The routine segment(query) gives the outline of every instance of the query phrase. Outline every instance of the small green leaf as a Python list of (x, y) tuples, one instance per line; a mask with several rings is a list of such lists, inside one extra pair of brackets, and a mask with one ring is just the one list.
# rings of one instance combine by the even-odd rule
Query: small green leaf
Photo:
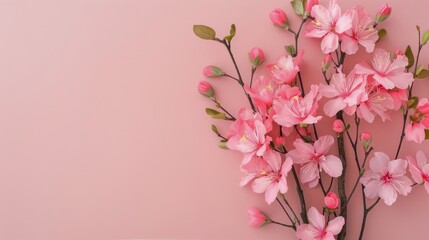
[(429, 139), (429, 129), (425, 129), (425, 139)]
[(414, 55), (412, 51), (410, 46), (408, 45), (406, 49), (405, 54), (408, 59), (408, 64), (406, 68), (408, 69), (412, 67), (414, 64)]
[(214, 133), (219, 134), (217, 128), (213, 123), (211, 126), (211, 129)]
[(419, 65), (416, 70), (416, 75), (420, 75), (419, 74), (423, 69), (424, 71), (424, 67), (421, 65)]
[(425, 32), (424, 33), (422, 37), (422, 45), (424, 45), (428, 42), (429, 38), (429, 30), (428, 30)]
[(429, 75), (429, 70), (423, 69), (417, 74), (417, 75), (416, 77), (420, 79), (427, 78)]
[(292, 6), (294, 10), (297, 15), (302, 16), (304, 15), (304, 6), (302, 0), (294, 0), (292, 1), (291, 2)]
[(227, 140), (220, 140), (220, 142), (218, 144), (219, 147), (223, 149), (229, 149), (227, 146)]
[(224, 40), (230, 41), (232, 40), (236, 33), (236, 28), (235, 24), (232, 24), (230, 30), (230, 35), (229, 35), (223, 38), (226, 39)]
[(408, 101), (407, 106), (408, 104), (408, 108), (413, 108), (417, 107), (418, 101), (419, 103), (419, 98), (415, 96), (411, 97)]
[(216, 36), (215, 30), (207, 26), (203, 25), (195, 25), (193, 26), (193, 30), (195, 34), (195, 35), (203, 39), (208, 40), (213, 40), (217, 37)]
[(294, 57), (296, 56), (296, 50), (294, 46), (295, 45), (288, 45), (290, 46), (285, 46), (285, 49), (287, 53)]
[(402, 105), (400, 109), (403, 115), (405, 115), (405, 107)]
[(206, 108), (206, 113), (213, 118), (218, 119), (225, 119), (226, 117), (225, 113), (217, 112), (219, 111), (210, 108)]

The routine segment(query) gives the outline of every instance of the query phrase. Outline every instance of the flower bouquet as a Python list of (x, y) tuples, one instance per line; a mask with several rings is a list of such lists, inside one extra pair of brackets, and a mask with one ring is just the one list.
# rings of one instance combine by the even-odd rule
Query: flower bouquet
[[(254, 227), (275, 224), (295, 230), (297, 239), (346, 239), (349, 203), (357, 191), (362, 191), (362, 206), (363, 217), (359, 236), (347, 236), (351, 239), (364, 239), (364, 230), (369, 213), (380, 203), (391, 206), (397, 199), (398, 195), (407, 196), (413, 188), (423, 185), (429, 193), (429, 163), (424, 153), (420, 151), (411, 156), (400, 155), (403, 140), (420, 143), (429, 138), (429, 99), (413, 96), (413, 88), (417, 80), (429, 76), (429, 70), (419, 63), (420, 53), (429, 40), (429, 31), (423, 32), (417, 25), (418, 46), (414, 53), (410, 45), (403, 50), (386, 50), (377, 47), (377, 43), (388, 32), (379, 25), (389, 17), (392, 9), (385, 3), (373, 19), (361, 5), (343, 12), (336, 0), (332, 0), (326, 5), (319, 4), (317, 0), (294, 0), (290, 3), (301, 22), (298, 29), (292, 28), (284, 11), (276, 9), (269, 14), (273, 25), (293, 36), (294, 43), (285, 47), (286, 53), (281, 55), (276, 62), (264, 66), (264, 52), (256, 47), (249, 51), (251, 79), (245, 82), (232, 51), (231, 43), (236, 33), (236, 26), (232, 25), (228, 36), (219, 39), (214, 29), (203, 25), (194, 25), (193, 30), (198, 37), (219, 43), (225, 47), (230, 56), (236, 72), (232, 75), (213, 65), (203, 68), (203, 75), (208, 78), (228, 78), (240, 85), (249, 103), (237, 113), (231, 113), (220, 103), (211, 84), (206, 81), (199, 82), (198, 91), (214, 103), (216, 108), (206, 108), (206, 113), (216, 119), (230, 121), (229, 131), (225, 134), (212, 124), (212, 131), (220, 138), (219, 147), (241, 152), (243, 156), (241, 164), (242, 178), (240, 186), (250, 185), (254, 193), (263, 193), (267, 204), (279, 203), (289, 222), (277, 222), (256, 208), (249, 208), (250, 225)], [(325, 57), (321, 59), (320, 80), (318, 84), (312, 84), (310, 89), (304, 89), (300, 66), (306, 59), (303, 50), (299, 49), (300, 35), (310, 38), (320, 39), (320, 48)], [(372, 138), (382, 138), (361, 127), (362, 120), (371, 123), (377, 118), (386, 121), (402, 121), (395, 156), (389, 156), (380, 149), (373, 149)], [(353, 65), (350, 71), (345, 71), (344, 63), (359, 51), (372, 52), (372, 59)], [(319, 200), (324, 206), (321, 210), (307, 204), (305, 191), (322, 191), (324, 198)], [(318, 124), (323, 117), (333, 118), (331, 134), (320, 136), (318, 132)], [(286, 196), (291, 180), (296, 186), (295, 194)], [(290, 202), (290, 196), (299, 199), (300, 206), (296, 210)], [(346, 168), (352, 168), (357, 177), (346, 178)], [(402, 119), (391, 119), (391, 114), (395, 111), (401, 112)], [(265, 74), (258, 73), (262, 65), (266, 68)], [(351, 182), (352, 189), (346, 189), (346, 182)], [(353, 151), (346, 155), (347, 144)], [(322, 97), (325, 102), (319, 111)]]

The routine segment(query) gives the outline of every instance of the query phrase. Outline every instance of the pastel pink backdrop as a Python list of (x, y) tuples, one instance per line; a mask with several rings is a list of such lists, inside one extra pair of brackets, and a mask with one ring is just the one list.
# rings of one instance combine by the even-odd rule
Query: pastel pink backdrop
[[(283, 46), (291, 42), (291, 36), (271, 26), (267, 14), (275, 7), (286, 9), (294, 27), (298, 20), (294, 17), (286, 0), (236, 0), (198, 1), (94, 0), (88, 1), (60, 0), (0, 0), (0, 239), (150, 239), (292, 239), (294, 234), (288, 229), (275, 226), (253, 229), (248, 226), (246, 208), (253, 206), (260, 207), (279, 221), (287, 221), (277, 205), (266, 206), (262, 196), (254, 194), (247, 188), (239, 188), (239, 154), (217, 148), (217, 139), (210, 130), (210, 123), (217, 122), (205, 116), (204, 109), (211, 104), (196, 92), (197, 81), (202, 80), (201, 70), (205, 65), (215, 64), (232, 73), (233, 69), (227, 54), (219, 44), (197, 39), (192, 32), (192, 24), (207, 24), (217, 29), (220, 35), (228, 33), (230, 23), (236, 23), (238, 32), (232, 48), (248, 80), (247, 51), (255, 45), (265, 50), (267, 62), (274, 61), (283, 51)], [(428, 194), (421, 188), (416, 188), (410, 197), (401, 197), (391, 208), (381, 204), (370, 214), (365, 239), (423, 239), (427, 238)], [(422, 0), (409, 1), (386, 0), (393, 8), (393, 15), (383, 26), (389, 30), (381, 45), (389, 50), (402, 49), (409, 43), (416, 47), (415, 25), (420, 24), (423, 30), (429, 29), (427, 14), (429, 2)], [(386, 123), (376, 122), (370, 127), (379, 137), (374, 140), (375, 148), (393, 155), (399, 137), (399, 121)], [(321, 81), (319, 70), (321, 58), (318, 41), (305, 39), (305, 53), (303, 69), (306, 85)], [(239, 87), (226, 79), (213, 80), (221, 102), (235, 113), (246, 102)], [(350, 209), (349, 236), (357, 233), (361, 215), (359, 198)], [(350, 7), (360, 3), (373, 15), (384, 1), (363, 0), (343, 1), (339, 5)], [(429, 80), (419, 80), (415, 88), (418, 95), (429, 97)], [(419, 148), (429, 154), (428, 143), (420, 146), (406, 143), (401, 155), (414, 153)], [(424, 49), (422, 63), (429, 64), (428, 49)], [(330, 120), (324, 120), (325, 132), (329, 133)], [(320, 197), (320, 192), (316, 190), (310, 197)], [(287, 196), (292, 199), (295, 195), (292, 190)]]

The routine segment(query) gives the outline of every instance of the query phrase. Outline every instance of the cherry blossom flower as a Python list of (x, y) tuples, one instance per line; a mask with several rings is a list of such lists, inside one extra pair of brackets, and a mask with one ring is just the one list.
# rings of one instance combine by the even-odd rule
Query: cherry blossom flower
[(274, 100), (273, 106), (275, 113), (273, 117), (274, 121), (278, 123), (279, 125), (287, 127), (292, 127), (299, 124), (313, 124), (319, 121), (323, 117), (319, 116), (315, 116), (317, 111), (318, 107), (317, 101), (320, 99), (320, 95), (318, 93), (318, 85), (312, 85), (309, 93), (303, 98), (299, 96), (295, 96), (289, 99), (284, 99), (282, 98)]
[(429, 194), (429, 165), (428, 160), (425, 155), (421, 150), (416, 153), (416, 157), (411, 156), (407, 156), (407, 158), (409, 165), (409, 170), (414, 181), (418, 184), (424, 185), (425, 189)]
[(268, 69), (271, 73), (273, 77), (277, 84), (285, 84), (283, 83), (289, 84), (293, 82), (298, 72), (300, 71), (299, 66), (301, 63), (302, 58), (303, 54), (302, 50), (297, 56), (294, 60), (290, 55), (285, 56), (281, 56), (278, 60), (276, 64), (271, 64), (267, 66)]
[(320, 94), (328, 98), (334, 98), (326, 102), (323, 109), (326, 115), (330, 117), (334, 116), (338, 112), (342, 110), (351, 116), (356, 110), (356, 108), (359, 103), (368, 99), (368, 96), (365, 90), (366, 82), (364, 76), (356, 74), (355, 71), (350, 72), (347, 76), (340, 71), (340, 72), (333, 75), (329, 85), (323, 84), (320, 85)]
[(385, 89), (380, 85), (373, 79), (370, 76), (367, 80), (366, 89), (366, 93), (368, 93), (368, 99), (360, 103), (359, 107), (357, 109), (357, 113), (358, 117), (366, 120), (367, 122), (372, 123), (374, 120), (376, 115), (379, 115), (383, 121), (390, 119), (389, 110), (393, 110), (395, 106), (393, 99), (386, 89)]
[(410, 123), (408, 123), (405, 129), (405, 136), (408, 141), (413, 141), (417, 143), (422, 143), (425, 138), (425, 129), (429, 128), (429, 103), (428, 99), (424, 98), (421, 98), (418, 103), (416, 108), (414, 114), (410, 116)]
[(295, 164), (301, 164), (300, 173), (300, 179), (302, 183), (308, 183), (309, 187), (313, 188), (317, 185), (320, 177), (320, 173), (323, 169), (329, 176), (334, 177), (338, 177), (342, 174), (343, 168), (342, 164), (340, 159), (334, 155), (327, 155), (330, 148), (334, 142), (334, 137), (327, 135), (321, 137), (315, 141), (314, 145), (309, 143), (305, 143), (302, 139), (297, 139), (293, 144), (295, 149), (288, 152), (288, 156), (292, 158)]
[(370, 161), (369, 165), (370, 169), (365, 172), (360, 181), (365, 187), (364, 191), (366, 197), (371, 198), (379, 197), (384, 200), (385, 204), (390, 206), (396, 201), (398, 193), (405, 196), (411, 192), (412, 181), (406, 176), (405, 177), (407, 166), (407, 161), (400, 159), (392, 160), (384, 153), (380, 152), (376, 152)]
[(373, 52), (375, 45), (375, 43), (379, 38), (377, 30), (374, 29), (373, 25), (373, 21), (371, 18), (362, 6), (358, 6), (350, 11), (351, 19), (352, 17), (352, 25), (351, 29), (347, 30), (342, 37), (342, 49), (345, 53), (350, 55), (356, 53), (358, 49), (358, 45), (362, 45), (366, 50), (368, 52)]
[(259, 176), (253, 181), (252, 186), (253, 191), (257, 193), (265, 193), (265, 200), (267, 204), (271, 204), (276, 198), (279, 192), (284, 194), (288, 191), (288, 187), (286, 179), (288, 173), (292, 168), (293, 162), (291, 158), (287, 157), (282, 165), (282, 163), (280, 154), (272, 150), (268, 150), (263, 157), (267, 161), (269, 168), (267, 169), (263, 168), (259, 173)]
[(244, 165), (248, 163), (253, 156), (262, 156), (266, 151), (271, 140), (270, 136), (266, 136), (266, 134), (270, 129), (263, 123), (262, 116), (258, 113), (254, 114), (247, 109), (242, 109), (239, 114), (238, 118), (231, 126), (231, 133), (228, 139), (227, 146), (230, 149), (239, 151), (245, 154), (242, 163)]
[(327, 227), (326, 224), (325, 217), (317, 211), (316, 207), (311, 207), (308, 212), (309, 224), (302, 224), (297, 227), (296, 235), (298, 239), (305, 240), (335, 240), (334, 236), (339, 234), (345, 222), (344, 218), (341, 216), (336, 217), (328, 222)]
[(348, 30), (352, 27), (352, 21), (351, 17), (347, 14), (341, 15), (341, 10), (339, 5), (337, 4), (337, 0), (330, 0), (328, 8), (321, 5), (317, 5), (313, 6), (311, 12), (311, 16), (314, 17), (314, 21), (307, 25), (308, 26), (306, 31), (305, 36), (315, 38), (323, 38), (321, 44), (321, 49), (324, 54), (328, 54), (335, 51), (338, 47), (339, 43), (339, 37), (338, 35), (343, 33)]
[(414, 80), (412, 73), (405, 72), (405, 68), (408, 64), (408, 60), (406, 56), (402, 55), (397, 55), (392, 60), (391, 55), (388, 51), (379, 48), (374, 51), (374, 57), (372, 61), (372, 66), (370, 66), (366, 63), (359, 64), (355, 66), (356, 73), (361, 74), (373, 75), (373, 78), (379, 83), (387, 90), (395, 88), (404, 89), (411, 85)]
[(249, 225), (256, 228), (261, 227), (270, 222), (270, 219), (263, 213), (258, 209), (256, 208), (250, 208), (248, 209), (249, 219)]
[(252, 99), (256, 107), (258, 108), (259, 112), (266, 116), (268, 112), (268, 108), (270, 108), (271, 107), (276, 94), (276, 90), (278, 89), (278, 86), (275, 81), (274, 82), (271, 78), (262, 75), (257, 79), (256, 80), (254, 85), (250, 88), (247, 86), (245, 86), (245, 89)]

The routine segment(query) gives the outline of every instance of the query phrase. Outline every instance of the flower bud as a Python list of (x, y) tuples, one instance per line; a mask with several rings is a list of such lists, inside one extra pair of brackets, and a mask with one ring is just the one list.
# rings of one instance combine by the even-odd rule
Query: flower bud
[(271, 220), (263, 213), (258, 209), (256, 208), (249, 208), (248, 211), (250, 222), (249, 220), (249, 225), (256, 228), (261, 227), (269, 223), (270, 223)]
[(280, 9), (276, 9), (272, 11), (269, 16), (273, 24), (277, 27), (283, 28), (287, 29), (289, 26), (285, 12)]
[(218, 67), (211, 65), (207, 66), (203, 69), (203, 74), (205, 77), (216, 78), (214, 77), (219, 77), (224, 75), (224, 72)]
[(253, 70), (254, 69), (258, 67), (265, 59), (263, 51), (261, 49), (254, 47), (256, 48), (252, 48), (249, 53), (249, 59), (252, 65)]
[(375, 23), (377, 24), (382, 22), (387, 19), (390, 15), (392, 10), (391, 7), (388, 6), (387, 3), (381, 7), (376, 16), (376, 18)]
[(333, 122), (333, 126), (332, 127), (334, 131), (338, 133), (342, 133), (345, 129), (344, 123), (341, 120), (337, 119)]
[(339, 200), (337, 196), (334, 192), (330, 192), (325, 196), (324, 201), (325, 206), (330, 210), (334, 210), (338, 207), (339, 203)]
[(362, 132), (360, 135), (360, 140), (364, 148), (367, 149), (370, 145), (372, 141), (372, 135), (368, 132)]
[(283, 145), (284, 147), (285, 143), (285, 138), (283, 137), (277, 137), (275, 140), (276, 147), (277, 146), (281, 146)]
[(210, 83), (209, 83), (205, 81), (200, 81), (198, 85), (198, 92), (203, 95), (210, 98), (214, 98), (215, 95), (214, 90)]
[(330, 66), (332, 62), (332, 58), (331, 55), (327, 55), (322, 62), (322, 71), (324, 72), (328, 71), (327, 70)]

